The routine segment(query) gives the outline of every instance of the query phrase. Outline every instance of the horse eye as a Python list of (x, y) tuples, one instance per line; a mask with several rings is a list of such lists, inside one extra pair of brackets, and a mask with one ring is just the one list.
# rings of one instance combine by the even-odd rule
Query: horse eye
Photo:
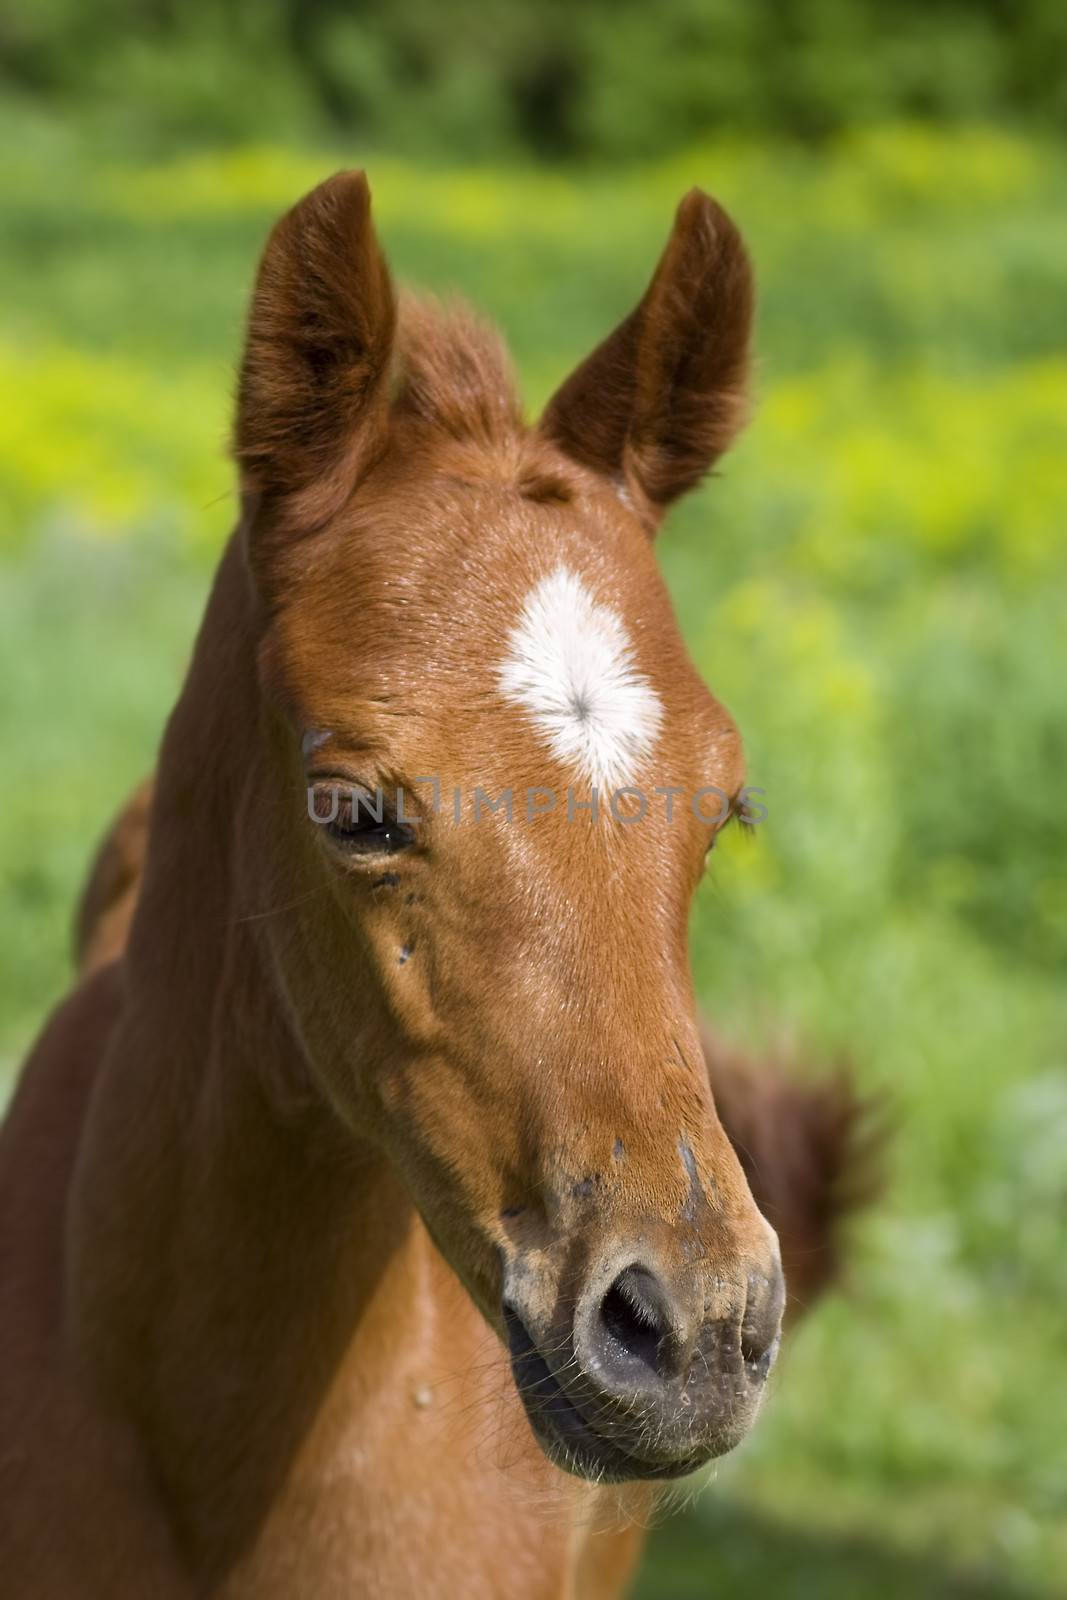
[(415, 842), (414, 828), (390, 815), (380, 794), (369, 794), (356, 789), (335, 784), (316, 784), (309, 790), (308, 809), (310, 818), (324, 829), (332, 842), (350, 854), (370, 855), (394, 854), (410, 847)]

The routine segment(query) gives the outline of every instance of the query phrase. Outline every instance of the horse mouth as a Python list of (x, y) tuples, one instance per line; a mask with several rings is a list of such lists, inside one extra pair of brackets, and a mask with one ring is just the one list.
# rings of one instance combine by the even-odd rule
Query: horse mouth
[(640, 1480), (669, 1480), (687, 1476), (705, 1464), (709, 1452), (692, 1454), (669, 1461), (650, 1461), (628, 1450), (617, 1441), (600, 1434), (577, 1404), (566, 1394), (513, 1307), (503, 1307), (513, 1377), (537, 1441), (553, 1464), (583, 1479), (619, 1483)]

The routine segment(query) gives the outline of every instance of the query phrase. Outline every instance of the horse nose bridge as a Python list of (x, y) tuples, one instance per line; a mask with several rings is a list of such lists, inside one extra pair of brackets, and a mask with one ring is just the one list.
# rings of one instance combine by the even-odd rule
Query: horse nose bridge
[(557, 1236), (608, 1233), (616, 1236), (662, 1228), (668, 1237), (688, 1240), (690, 1254), (722, 1249), (728, 1236), (758, 1236), (766, 1231), (736, 1154), (709, 1104), (641, 1107), (624, 1098), (604, 1110), (577, 1098), (538, 1125), (542, 1135), (526, 1147), (537, 1174), (534, 1186), (546, 1217)]
[(594, 1025), (583, 1015), (581, 1028), (572, 1032), (564, 1024), (547, 1057), (555, 1069), (539, 1082), (550, 1085), (551, 1124), (554, 1134), (565, 1133), (576, 1152), (583, 1151), (585, 1159), (622, 1164), (631, 1173), (639, 1166), (660, 1169), (660, 1183), (670, 1169), (676, 1177), (682, 1145), (702, 1149), (717, 1165), (721, 1146), (732, 1156), (719, 1122), (698, 1037), (681, 1025), (673, 1036), (664, 1037), (658, 1026), (644, 1039), (638, 1022), (620, 1032), (617, 1017), (613, 1027)]
[(509, 1153), (508, 1202), (536, 1215), (550, 1239), (633, 1236), (662, 1225), (691, 1260), (743, 1252), (745, 1241), (766, 1232), (736, 1153), (716, 1113), (702, 1053), (696, 1060), (682, 1032), (665, 1046), (663, 1039), (618, 1065), (622, 1050), (605, 1045), (597, 1056), (581, 1051), (568, 1060), (566, 1039), (543, 1061), (547, 1069), (532, 1073), (522, 1117), (515, 1122), (522, 1135)]

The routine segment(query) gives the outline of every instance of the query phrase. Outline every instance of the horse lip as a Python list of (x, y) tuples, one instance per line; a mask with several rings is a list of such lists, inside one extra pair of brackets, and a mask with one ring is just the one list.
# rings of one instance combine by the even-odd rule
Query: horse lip
[(706, 1451), (671, 1462), (651, 1462), (633, 1454), (615, 1441), (600, 1435), (575, 1402), (563, 1390), (514, 1307), (505, 1303), (503, 1311), (514, 1380), (536, 1437), (555, 1464), (580, 1477), (605, 1482), (673, 1479), (688, 1475), (707, 1462)]

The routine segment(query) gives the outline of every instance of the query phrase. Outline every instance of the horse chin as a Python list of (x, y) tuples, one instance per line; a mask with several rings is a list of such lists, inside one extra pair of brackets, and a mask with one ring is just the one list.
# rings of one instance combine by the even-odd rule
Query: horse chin
[(598, 1432), (576, 1403), (562, 1389), (519, 1318), (509, 1311), (505, 1315), (513, 1377), (535, 1437), (549, 1460), (557, 1467), (586, 1481), (619, 1484), (638, 1481), (671, 1481), (690, 1475), (737, 1443), (740, 1433), (714, 1446), (668, 1458), (649, 1458)]

